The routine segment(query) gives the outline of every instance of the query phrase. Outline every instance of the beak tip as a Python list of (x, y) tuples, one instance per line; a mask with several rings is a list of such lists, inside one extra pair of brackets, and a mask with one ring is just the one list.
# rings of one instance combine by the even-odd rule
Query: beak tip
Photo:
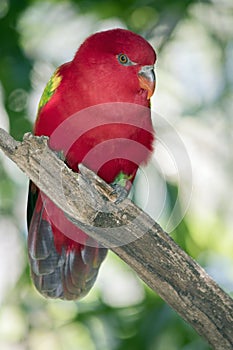
[(148, 101), (152, 96), (155, 90), (155, 81), (154, 83), (148, 91), (147, 89), (148, 92), (147, 97)]
[(155, 74), (153, 68), (153, 66), (143, 66), (139, 72), (138, 74), (139, 84), (142, 89), (147, 91), (147, 99), (149, 100), (153, 94), (155, 89)]

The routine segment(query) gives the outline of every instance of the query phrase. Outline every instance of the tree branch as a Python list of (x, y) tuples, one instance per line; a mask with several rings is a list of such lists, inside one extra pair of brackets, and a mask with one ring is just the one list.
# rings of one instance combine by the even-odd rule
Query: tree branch
[(128, 199), (116, 205), (114, 202), (116, 198), (112, 188), (91, 171), (81, 165), (79, 174), (73, 172), (47, 147), (47, 137), (35, 137), (30, 134), (26, 134), (22, 143), (16, 141), (2, 129), (0, 129), (0, 147), (7, 156), (14, 161), (23, 172), (68, 216), (70, 220), (103, 245), (109, 247), (136, 271), (143, 281), (155, 291), (193, 327), (215, 349), (224, 350), (233, 349), (233, 301), (207, 274), (199, 265), (180, 248), (160, 226)]

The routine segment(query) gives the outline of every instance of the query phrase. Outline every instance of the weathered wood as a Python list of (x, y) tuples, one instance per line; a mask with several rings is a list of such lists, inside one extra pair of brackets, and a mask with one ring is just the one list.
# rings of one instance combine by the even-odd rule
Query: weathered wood
[(127, 199), (121, 203), (115, 204), (116, 196), (111, 187), (84, 166), (80, 165), (80, 174), (73, 173), (47, 146), (47, 137), (35, 137), (27, 133), (22, 143), (17, 142), (8, 135), (4, 130), (0, 129), (0, 147), (38, 187), (62, 209), (72, 222), (79, 226), (91, 236), (99, 241), (105, 246), (109, 247), (135, 270), (145, 283), (155, 291), (193, 327), (215, 349), (224, 350), (233, 349), (233, 300), (208, 276), (206, 272), (173, 241), (167, 233), (145, 213)]

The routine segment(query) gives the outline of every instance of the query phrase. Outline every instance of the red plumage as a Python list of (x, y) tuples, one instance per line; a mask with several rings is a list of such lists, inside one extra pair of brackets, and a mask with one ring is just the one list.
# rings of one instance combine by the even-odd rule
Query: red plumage
[[(34, 130), (35, 134), (50, 136), (49, 144), (52, 149), (64, 152), (66, 164), (75, 171), (78, 171), (78, 164), (82, 162), (109, 183), (117, 182), (119, 174), (124, 174), (127, 181), (132, 183), (139, 165), (147, 161), (152, 150), (153, 132), (149, 107), (149, 99), (154, 89), (154, 78), (153, 67), (156, 57), (153, 49), (148, 42), (138, 35), (124, 29), (117, 29), (108, 31), (97, 33), (88, 38), (80, 47), (72, 61), (63, 65), (56, 71), (55, 76), (49, 84), (46, 92), (42, 97)], [(96, 278), (99, 267), (106, 254), (106, 249), (100, 247), (84, 233), (69, 222), (61, 211), (42, 193), (31, 182), (29, 193), (28, 207), (29, 245), (29, 255), (32, 277), (37, 288), (44, 296), (67, 299), (75, 299), (84, 295), (89, 291)]]

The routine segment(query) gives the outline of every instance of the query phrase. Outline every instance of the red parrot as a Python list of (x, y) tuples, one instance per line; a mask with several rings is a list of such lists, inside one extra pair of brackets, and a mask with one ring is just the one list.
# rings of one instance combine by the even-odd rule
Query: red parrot
[[(139, 165), (147, 162), (152, 151), (154, 136), (150, 113), (150, 98), (155, 88), (154, 64), (157, 56), (150, 44), (140, 36), (130, 31), (121, 29), (114, 29), (96, 33), (85, 40), (76, 53), (72, 61), (64, 64), (57, 69), (48, 83), (40, 100), (34, 131), (35, 135), (42, 135), (49, 136), (49, 145), (54, 151), (62, 152), (65, 162), (73, 171), (78, 172), (78, 164), (82, 163), (95, 172), (118, 191), (120, 187), (123, 193), (128, 191), (134, 179)], [(80, 298), (87, 294), (95, 282), (99, 268), (107, 253), (107, 249), (102, 247), (70, 222), (58, 207), (30, 181), (29, 189), (27, 214), (28, 224), (28, 252), (32, 278), (37, 289), (41, 294), (47, 297), (71, 300)]]

